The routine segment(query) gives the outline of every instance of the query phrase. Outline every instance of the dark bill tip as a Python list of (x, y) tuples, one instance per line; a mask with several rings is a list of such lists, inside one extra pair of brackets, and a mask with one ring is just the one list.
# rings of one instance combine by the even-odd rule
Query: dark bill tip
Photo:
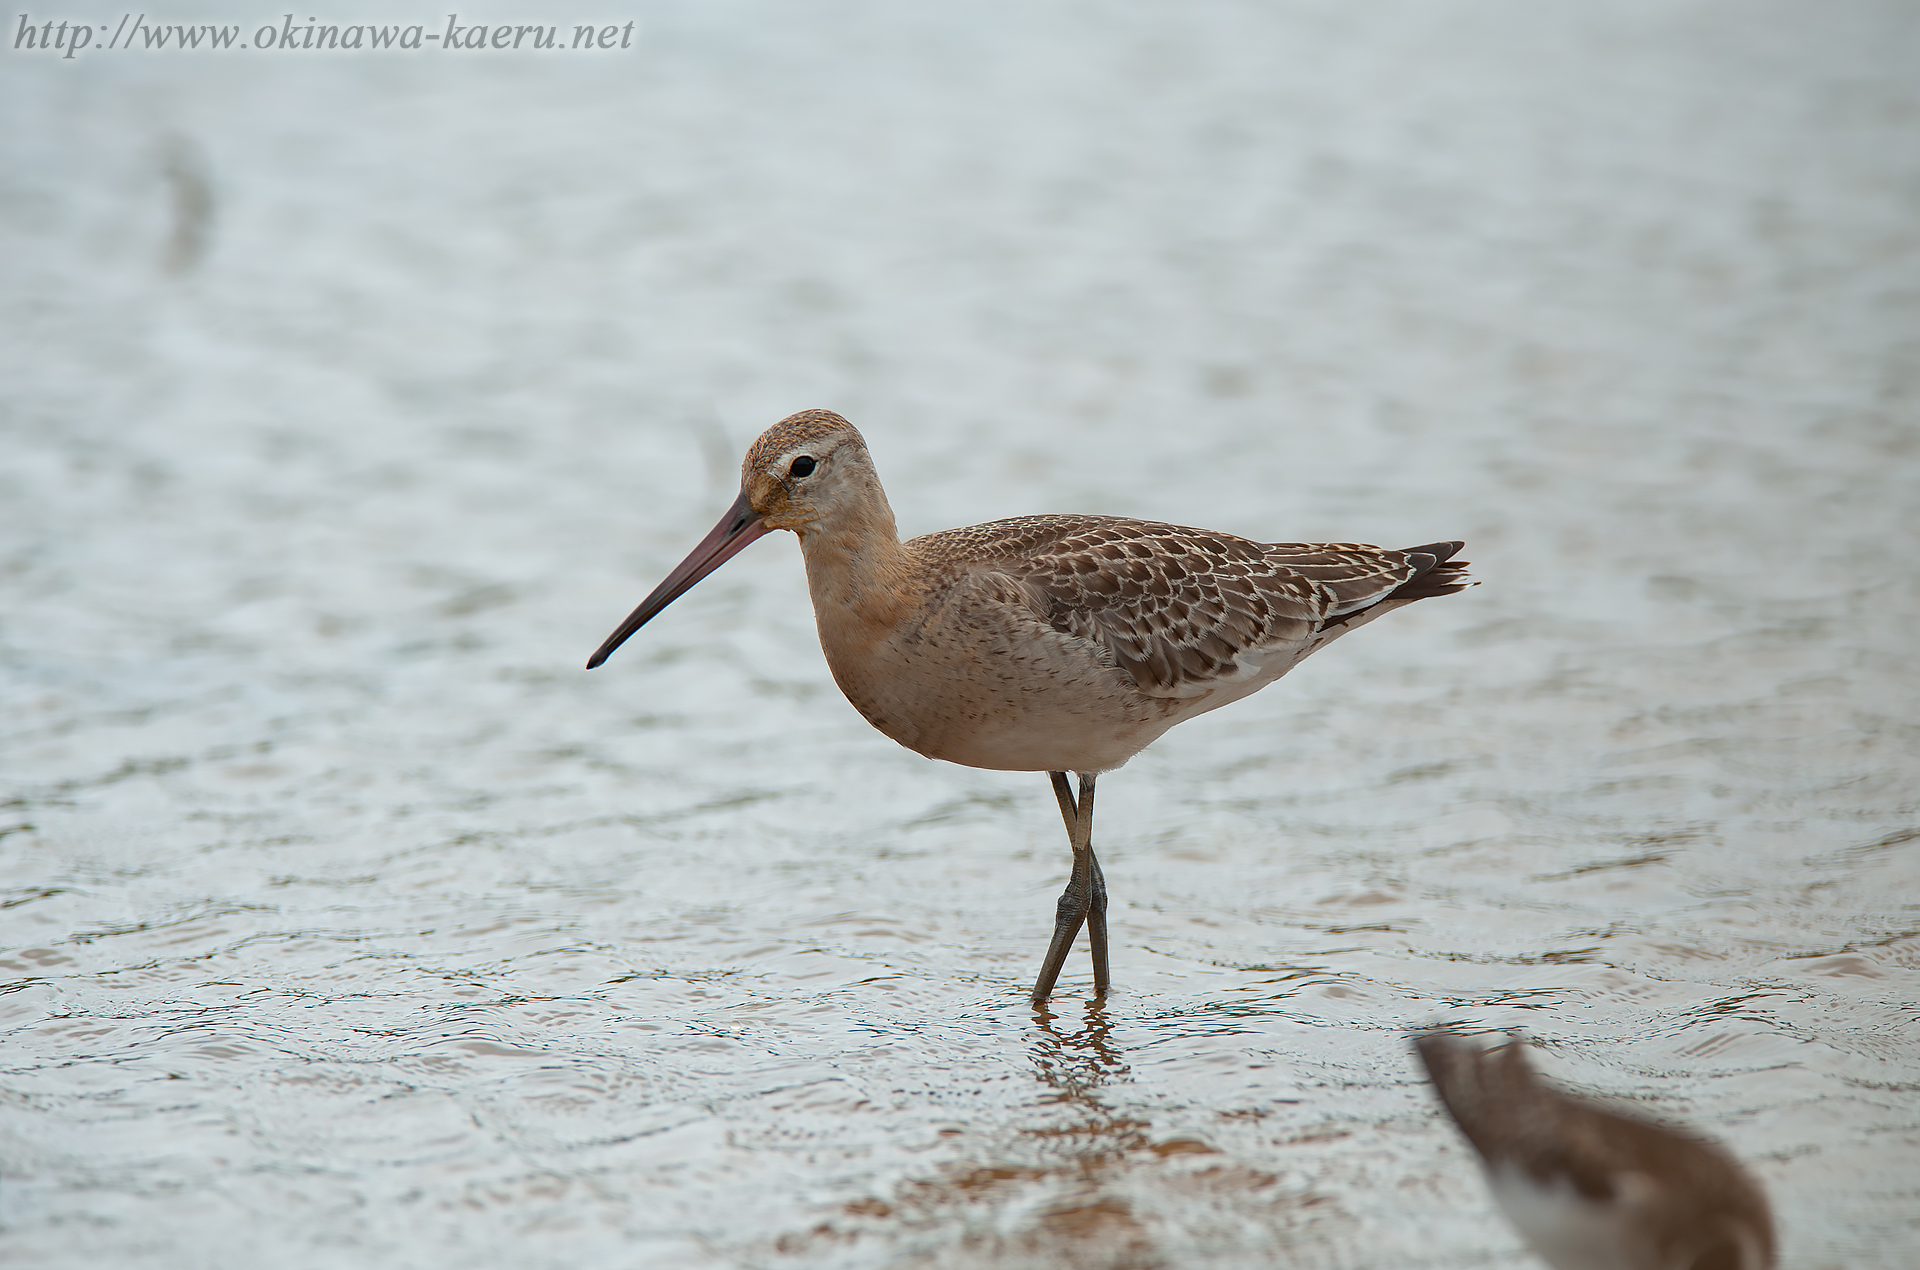
[(587, 670), (597, 668), (624, 642), (673, 601), (753, 541), (770, 531), (753, 510), (744, 491), (711, 531), (693, 550), (640, 604), (603, 643), (586, 664)]

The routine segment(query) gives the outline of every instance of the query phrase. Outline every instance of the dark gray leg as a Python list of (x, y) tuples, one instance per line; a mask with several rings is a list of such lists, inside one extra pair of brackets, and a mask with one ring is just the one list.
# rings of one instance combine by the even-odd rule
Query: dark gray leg
[(1106, 921), (1107, 897), (1102, 873), (1091, 845), (1091, 828), (1096, 775), (1082, 772), (1077, 803), (1064, 772), (1051, 772), (1050, 776), (1069, 836), (1073, 859), (1069, 881), (1056, 906), (1056, 927), (1031, 998), (1036, 1007), (1045, 1005), (1073, 942), (1083, 923), (1087, 925), (1093, 959), (1096, 995), (1103, 996), (1109, 988), (1109, 975)]

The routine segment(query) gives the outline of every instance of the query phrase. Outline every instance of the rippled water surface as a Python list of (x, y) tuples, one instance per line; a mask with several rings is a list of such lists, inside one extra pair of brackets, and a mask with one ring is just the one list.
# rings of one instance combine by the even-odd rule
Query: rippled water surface
[[(0, 91), (4, 451), (0, 453), (0, 1262), (51, 1267), (1501, 1267), (1530, 1265), (1412, 1067), (1407, 1030), (1439, 1021), (1532, 1033), (1554, 1078), (1708, 1131), (1748, 1162), (1776, 1200), (1788, 1268), (1907, 1268), (1920, 1241), (1920, 584), (1920, 23), (1905, 4), (1512, 4), (646, 6), (624, 55), (7, 55)], [(762, 426), (814, 405), (863, 427), (907, 533), (1042, 509), (1144, 515), (1270, 539), (1465, 540), (1481, 587), (1383, 619), (1251, 700), (1182, 727), (1102, 784), (1096, 834), (1113, 896), (1116, 992), (1096, 1006), (1079, 956), (1047, 1016), (1025, 1005), (1068, 856), (1045, 778), (931, 764), (873, 733), (836, 692), (817, 648), (793, 540), (757, 544), (590, 675), (583, 658), (729, 502), (739, 451)]]

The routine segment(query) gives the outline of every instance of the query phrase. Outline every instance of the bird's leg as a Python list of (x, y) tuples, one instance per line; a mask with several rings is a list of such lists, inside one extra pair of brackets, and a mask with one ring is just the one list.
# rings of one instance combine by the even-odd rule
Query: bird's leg
[(1109, 983), (1106, 929), (1106, 895), (1103, 876), (1091, 846), (1091, 828), (1095, 775), (1082, 772), (1077, 802), (1064, 772), (1049, 773), (1068, 833), (1074, 858), (1068, 883), (1057, 904), (1055, 931), (1031, 997), (1035, 1007), (1046, 1003), (1072, 944), (1083, 923), (1087, 924), (1093, 956), (1096, 994), (1105, 994)]
[(1078, 817), (1081, 827), (1080, 845), (1084, 850), (1090, 877), (1090, 901), (1087, 922), (1096, 997), (1104, 997), (1110, 984), (1107, 930), (1107, 896), (1103, 873), (1091, 845), (1095, 774), (1081, 773)]
[[(1066, 956), (1087, 912), (1087, 897), (1080, 865), (1080, 853), (1075, 850), (1074, 864), (1068, 883), (1057, 904), (1055, 930), (1032, 994), (1032, 1002), (1037, 1007), (1044, 1006), (1051, 992)], [(1078, 811), (1066, 773), (1056, 770), (1049, 773), (1071, 844), (1078, 844)]]

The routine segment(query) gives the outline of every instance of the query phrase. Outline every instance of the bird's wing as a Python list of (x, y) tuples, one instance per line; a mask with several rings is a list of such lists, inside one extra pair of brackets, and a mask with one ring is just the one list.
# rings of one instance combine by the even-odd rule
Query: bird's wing
[(1326, 626), (1381, 600), (1433, 562), (1409, 553), (1351, 544), (1262, 544), (1221, 533), (1154, 522), (1095, 516), (1035, 516), (975, 526), (916, 539), (908, 546), (973, 570), (990, 570), (1013, 579), (1031, 606), (1053, 629), (1101, 644), (1144, 694), (1186, 698), (1260, 675), (1277, 654), (1290, 663), (1311, 649)]

